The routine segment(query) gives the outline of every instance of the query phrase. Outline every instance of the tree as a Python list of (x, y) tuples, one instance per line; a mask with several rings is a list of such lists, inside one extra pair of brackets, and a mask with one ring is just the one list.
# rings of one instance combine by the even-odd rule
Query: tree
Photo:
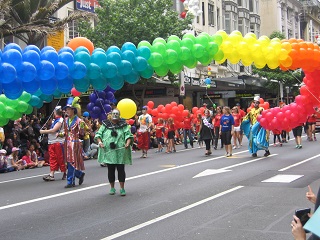
[[(278, 89), (278, 85), (280, 84), (276, 83), (270, 81), (271, 79), (276, 80), (283, 83), (284, 86), (292, 87), (299, 82), (299, 84), (302, 80), (301, 73), (301, 71), (294, 71), (290, 70), (286, 71), (282, 71), (279, 67), (275, 69), (271, 69), (267, 66), (261, 69), (257, 69), (254, 65), (252, 70), (253, 74), (256, 74), (260, 76), (260, 77), (264, 77), (270, 80), (263, 86), (271, 90)], [(275, 38), (279, 38), (280, 40), (285, 39), (285, 35), (282, 33), (277, 31), (273, 31), (269, 37), (271, 39)]]
[(99, 2), (101, 7), (96, 10), (98, 20), (96, 25), (93, 28), (90, 23), (83, 21), (80, 22), (79, 27), (80, 34), (90, 39), (94, 43), (95, 47), (99, 47), (106, 49), (111, 46), (114, 45), (121, 47), (122, 44), (126, 42), (131, 42), (137, 45), (140, 41), (145, 40), (151, 42), (157, 37), (161, 37), (165, 39), (171, 35), (182, 36), (184, 30), (191, 29), (191, 25), (193, 17), (190, 15), (183, 19), (179, 18), (179, 13), (173, 9), (173, 0), (168, 0), (103, 0)]
[(56, 19), (56, 21), (50, 21), (50, 17), (61, 8), (73, 0), (4, 0), (0, 0), (0, 16), (2, 15), (4, 22), (0, 22), (0, 38), (12, 36), (19, 38), (28, 45), (32, 44), (39, 45), (44, 37), (47, 35), (53, 34), (64, 29), (67, 23), (89, 17), (89, 13), (80, 11), (74, 11), (68, 16), (62, 19)]
[[(191, 30), (193, 17), (190, 13), (185, 19), (180, 18), (178, 13), (173, 8), (173, 0), (167, 0), (103, 0), (99, 2), (101, 8), (96, 9), (97, 18), (97, 22), (93, 28), (89, 22), (81, 21), (79, 25), (79, 31), (81, 35), (87, 37), (94, 43), (95, 47), (99, 47), (105, 49), (113, 45), (120, 47), (126, 42), (132, 42), (137, 46), (143, 39), (151, 43), (155, 38), (160, 37), (166, 39), (171, 35), (177, 35), (178, 37), (182, 37), (184, 30)], [(135, 99), (142, 106), (145, 92), (148, 84), (154, 84), (156, 82), (140, 78), (139, 84), (143, 84), (144, 87), (141, 99), (138, 99), (135, 94), (134, 84), (132, 87), (132, 92)], [(172, 74), (168, 73), (169, 80), (172, 84), (175, 78)]]

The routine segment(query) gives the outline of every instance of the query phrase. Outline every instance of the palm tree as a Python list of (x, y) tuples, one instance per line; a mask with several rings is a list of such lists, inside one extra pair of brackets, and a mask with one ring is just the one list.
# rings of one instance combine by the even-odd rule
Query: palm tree
[(67, 23), (81, 19), (87, 18), (93, 15), (91, 13), (82, 11), (74, 11), (68, 16), (62, 19), (58, 19), (55, 21), (50, 21), (50, 17), (61, 8), (67, 4), (74, 1), (72, 0), (0, 0), (0, 38), (11, 36), (17, 37), (28, 45), (32, 44), (39, 45), (43, 38), (48, 35), (53, 34), (64, 29)]

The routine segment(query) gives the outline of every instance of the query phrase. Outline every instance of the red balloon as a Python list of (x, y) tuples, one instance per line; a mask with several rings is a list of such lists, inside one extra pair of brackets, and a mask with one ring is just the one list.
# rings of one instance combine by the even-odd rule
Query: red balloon
[(172, 107), (172, 105), (168, 104), (166, 104), (165, 107), (166, 111), (169, 112), (171, 111)]
[(163, 107), (164, 109), (164, 105), (160, 104), (159, 106), (158, 104), (157, 110), (158, 108), (159, 113)]
[(182, 116), (185, 117), (187, 117), (189, 113), (189, 111), (187, 110), (183, 110)]
[(173, 106), (171, 110), (172, 113), (177, 115), (179, 111), (179, 108), (177, 106)]
[(133, 119), (129, 119), (128, 121), (130, 125), (133, 125), (135, 121)]
[(270, 107), (270, 106), (269, 102), (266, 102), (264, 103), (265, 107), (264, 109), (269, 109)]
[(274, 119), (274, 116), (272, 112), (268, 112), (266, 115), (266, 119), (270, 122)]
[(158, 117), (158, 109), (152, 109), (151, 114), (151, 115), (156, 117), (157, 115)]
[(176, 106), (179, 105), (177, 103), (173, 101), (174, 102), (169, 103), (173, 106), (171, 107)]
[(276, 116), (276, 118), (280, 121), (281, 121), (285, 118), (285, 114), (281, 111), (282, 112), (278, 112)]
[(148, 101), (147, 106), (152, 109), (154, 106), (154, 102), (152, 101)]
[(81, 94), (82, 93), (78, 91), (74, 88), (71, 89), (71, 94), (75, 97), (79, 97)]
[(260, 104), (264, 104), (264, 99), (262, 98), (259, 99)]
[(193, 107), (192, 109), (192, 113), (194, 113), (194, 114), (198, 111), (198, 107)]
[(180, 104), (179, 103), (178, 107), (180, 111), (183, 111), (184, 109), (184, 105)]
[(147, 109), (147, 113), (150, 114), (151, 114), (152, 110), (152, 109), (148, 107)]

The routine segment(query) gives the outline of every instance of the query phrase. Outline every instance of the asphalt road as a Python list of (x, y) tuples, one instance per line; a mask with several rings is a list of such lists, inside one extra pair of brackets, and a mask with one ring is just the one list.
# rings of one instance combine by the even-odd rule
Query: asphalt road
[[(166, 240), (170, 239), (257, 240), (286, 240), (292, 239), (290, 223), (295, 209), (314, 206), (304, 198), (309, 183), (316, 194), (320, 184), (320, 155), (318, 142), (307, 142), (304, 136), (302, 149), (296, 149), (293, 139), (281, 147), (270, 147), (271, 154), (268, 158), (263, 157), (263, 151), (258, 151), (258, 158), (252, 158), (247, 149), (247, 139), (242, 148), (234, 150), (234, 155), (230, 158), (224, 157), (224, 150), (217, 150), (209, 157), (205, 157), (203, 148), (184, 149), (182, 145), (177, 146), (177, 152), (172, 154), (156, 153), (151, 149), (146, 159), (140, 159), (141, 152), (133, 153), (133, 166), (126, 166), (127, 179), (126, 184), (127, 197), (119, 196), (119, 185), (116, 183), (117, 195), (108, 195), (110, 186), (107, 181), (107, 168), (100, 167), (96, 160), (85, 161), (86, 173), (84, 184), (71, 189), (64, 189), (66, 182), (61, 180), (62, 174), (57, 172), (55, 182), (43, 182), (42, 177), (50, 171), (46, 167), (4, 174), (0, 174), (0, 222), (1, 230), (0, 239), (13, 240), (28, 239), (32, 240), (71, 239), (131, 239), (142, 240), (147, 239)], [(279, 178), (269, 179), (276, 176)]]

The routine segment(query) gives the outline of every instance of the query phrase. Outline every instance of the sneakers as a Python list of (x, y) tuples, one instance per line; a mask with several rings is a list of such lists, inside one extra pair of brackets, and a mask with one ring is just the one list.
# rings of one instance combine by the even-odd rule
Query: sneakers
[(111, 188), (109, 192), (109, 195), (115, 195), (116, 191), (116, 189), (115, 188)]
[(55, 180), (54, 176), (48, 175), (46, 176), (44, 176), (43, 179), (45, 181), (55, 181)]
[(224, 156), (227, 157), (231, 157), (232, 155), (232, 153), (228, 153)]
[(75, 184), (68, 184), (64, 187), (67, 188), (71, 188), (75, 187)]
[(298, 149), (301, 149), (302, 147), (302, 145), (298, 145)]
[(238, 147), (234, 145), (232, 149), (236, 149)]
[(270, 151), (268, 150), (267, 149), (264, 155), (266, 157), (270, 155)]
[(299, 147), (299, 145), (297, 145), (294, 147), (298, 149)]
[(225, 157), (228, 157), (229, 155), (228, 151), (225, 155)]
[(120, 195), (122, 196), (126, 196), (126, 192), (124, 188), (123, 188), (121, 189), (120, 190)]

